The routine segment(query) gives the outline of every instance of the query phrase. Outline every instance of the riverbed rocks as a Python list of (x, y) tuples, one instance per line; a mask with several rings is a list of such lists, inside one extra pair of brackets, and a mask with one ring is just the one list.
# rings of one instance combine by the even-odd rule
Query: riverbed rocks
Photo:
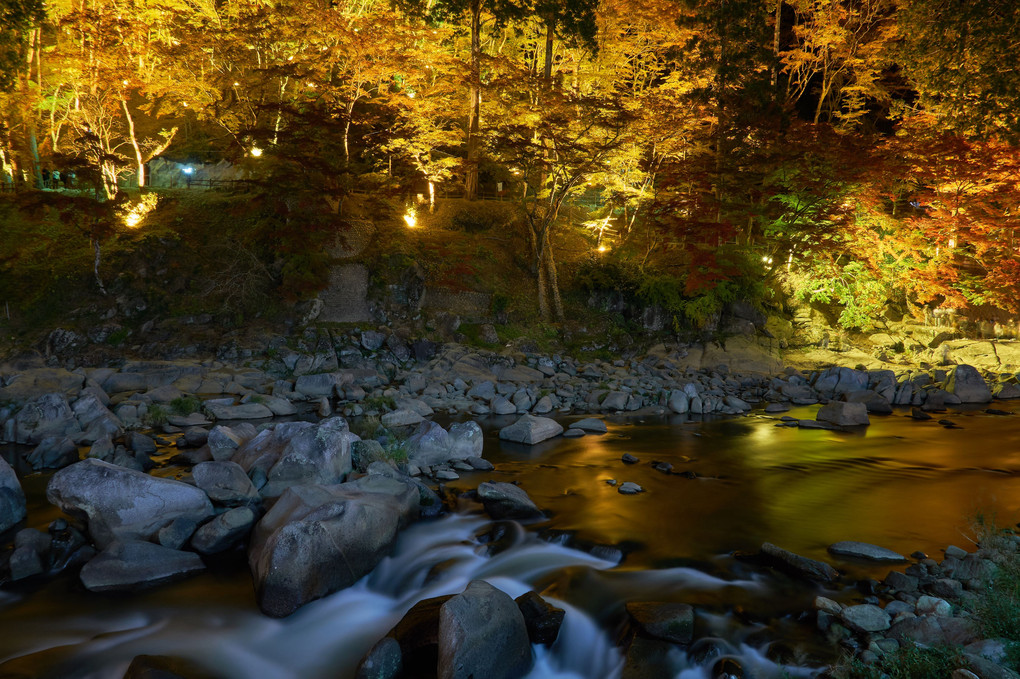
[(905, 562), (907, 558), (891, 550), (873, 544), (853, 541), (840, 541), (829, 546), (828, 551), (833, 555), (878, 562)]
[(349, 586), (372, 569), (389, 551), (400, 528), (417, 516), (419, 509), (419, 491), (415, 484), (378, 475), (370, 475), (359, 480), (337, 485), (302, 484), (288, 488), (256, 526), (249, 548), (249, 564), (254, 578), (259, 606), (266, 614), (279, 617), (288, 615), (304, 604)]
[(494, 519), (535, 520), (540, 520), (545, 518), (542, 512), (523, 489), (513, 484), (500, 482), (489, 482), (478, 485), (477, 494), (488, 514)]
[(193, 521), (196, 525), (213, 515), (212, 503), (203, 491), (191, 485), (127, 469), (95, 459), (88, 459), (65, 468), (54, 474), (47, 487), (47, 500), (69, 514), (87, 518), (89, 534), (101, 549), (116, 541), (149, 540), (162, 528), (179, 519)]
[(831, 565), (799, 555), (767, 542), (761, 546), (760, 555), (765, 562), (781, 570), (798, 577), (818, 582), (829, 583), (836, 581), (840, 575)]
[(493, 679), (517, 679), (526, 675), (531, 669), (532, 655), (524, 616), (511, 597), (483, 580), (471, 582), (463, 592), (450, 598), (440, 607), (438, 637), (439, 655), (437, 669), (438, 679), (469, 679), (473, 677), (485, 677)]
[(193, 552), (180, 551), (149, 542), (136, 540), (115, 540), (83, 567), (80, 573), (81, 582), (89, 591), (98, 592), (130, 591), (185, 578), (202, 571), (205, 567), (200, 557)]
[(816, 415), (816, 420), (842, 427), (863, 426), (870, 424), (866, 405), (862, 403), (856, 403), (837, 401), (830, 401), (819, 409)]
[(499, 432), (499, 439), (519, 443), (527, 445), (534, 445), (559, 435), (564, 431), (564, 427), (551, 418), (531, 416), (526, 414), (521, 417), (513, 424), (503, 428)]
[(0, 534), (15, 526), (25, 518), (27, 510), (25, 496), (19, 481), (13, 469), (4, 459), (0, 456)]

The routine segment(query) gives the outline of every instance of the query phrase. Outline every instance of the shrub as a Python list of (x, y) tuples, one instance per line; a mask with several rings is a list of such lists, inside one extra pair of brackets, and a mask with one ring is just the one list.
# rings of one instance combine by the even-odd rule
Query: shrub
[(202, 406), (202, 402), (198, 397), (191, 395), (186, 395), (173, 399), (170, 403), (170, 409), (175, 415), (186, 416), (201, 410)]
[(147, 409), (146, 413), (142, 419), (143, 423), (150, 427), (157, 427), (165, 425), (168, 419), (168, 411), (164, 406), (157, 404), (150, 404)]
[(834, 676), (840, 679), (945, 679), (951, 676), (954, 670), (962, 666), (962, 654), (959, 648), (944, 645), (925, 647), (909, 644), (900, 647), (898, 651), (881, 657), (879, 662), (870, 665), (855, 659), (846, 660), (835, 669)]

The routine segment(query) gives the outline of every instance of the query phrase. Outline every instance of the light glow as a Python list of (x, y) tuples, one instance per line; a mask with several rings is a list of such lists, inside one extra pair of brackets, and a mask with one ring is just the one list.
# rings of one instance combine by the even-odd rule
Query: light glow
[(252, 147), (250, 151), (251, 156), (257, 158), (261, 157), (263, 154), (263, 150), (258, 147)]
[(407, 211), (403, 216), (404, 221), (409, 228), (417, 228), (417, 222), (416, 209), (413, 207), (409, 207)]

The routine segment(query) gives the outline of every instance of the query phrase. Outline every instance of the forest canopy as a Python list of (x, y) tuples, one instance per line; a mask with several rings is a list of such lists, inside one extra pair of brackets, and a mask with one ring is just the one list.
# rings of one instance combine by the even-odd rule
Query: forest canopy
[(635, 287), (667, 277), (673, 286), (666, 302), (677, 309), (708, 289), (734, 296), (734, 281), (782, 281), (806, 299), (840, 304), (847, 327), (865, 327), (890, 299), (908, 308), (991, 305), (1012, 313), (1020, 312), (1020, 74), (1020, 4), (998, 0), (389, 0), (194, 0), (0, 0), (0, 180), (8, 190), (53, 188), (50, 168), (73, 174), (100, 201), (116, 204), (125, 188), (146, 186), (146, 167), (156, 158), (199, 164), (228, 160), (265, 188), (310, 197), (337, 212), (352, 192), (444, 194), (475, 198), (498, 195), (518, 201), (543, 318), (564, 317), (552, 237), (561, 229), (587, 229), (601, 265), (635, 271)]

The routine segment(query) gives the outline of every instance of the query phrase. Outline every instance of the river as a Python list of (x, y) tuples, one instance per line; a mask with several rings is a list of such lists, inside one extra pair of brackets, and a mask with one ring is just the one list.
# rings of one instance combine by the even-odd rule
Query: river
[[(472, 580), (482, 578), (515, 597), (533, 588), (568, 612), (559, 640), (549, 649), (537, 647), (533, 677), (620, 677), (626, 661), (613, 642), (627, 600), (681, 601), (696, 605), (698, 641), (689, 653), (674, 651), (665, 661), (678, 679), (706, 679), (719, 653), (731, 655), (754, 677), (810, 676), (832, 656), (802, 616), (818, 589), (758, 569), (735, 556), (768, 542), (836, 565), (848, 580), (882, 577), (888, 569), (838, 560), (826, 554), (826, 546), (841, 539), (870, 542), (907, 554), (919, 549), (937, 557), (948, 543), (972, 549), (973, 525), (980, 515), (1010, 526), (1020, 518), (1020, 417), (988, 414), (977, 408), (946, 414), (957, 426), (911, 420), (903, 410), (887, 417), (873, 416), (871, 427), (850, 433), (784, 427), (757, 411), (746, 417), (694, 420), (685, 417), (607, 418), (609, 434), (557, 439), (532, 447), (499, 442), (495, 432), (511, 419), (487, 421), (485, 456), (497, 466), (494, 472), (465, 474), (447, 487), (466, 491), (484, 480), (518, 480), (550, 519), (513, 532), (493, 551), (478, 541), (490, 524), (474, 503), (464, 501), (455, 514), (405, 530), (392, 556), (354, 587), (313, 603), (283, 621), (259, 614), (241, 553), (219, 558), (199, 577), (132, 596), (105, 596), (86, 593), (69, 576), (0, 590), (0, 677), (120, 678), (134, 655), (170, 655), (189, 659), (213, 677), (301, 679), (352, 677), (359, 658), (419, 600), (460, 591)], [(43, 500), (46, 475), (30, 475), (24, 479), (29, 501), (29, 526), (43, 528), (58, 513)], [(647, 492), (622, 496), (608, 480), (637, 482)], [(816, 406), (793, 409), (793, 417), (811, 418)], [(652, 469), (651, 462), (672, 463), (672, 474)], [(854, 595), (850, 589), (826, 594), (844, 600)], [(638, 457), (639, 463), (623, 464), (624, 452)]]

